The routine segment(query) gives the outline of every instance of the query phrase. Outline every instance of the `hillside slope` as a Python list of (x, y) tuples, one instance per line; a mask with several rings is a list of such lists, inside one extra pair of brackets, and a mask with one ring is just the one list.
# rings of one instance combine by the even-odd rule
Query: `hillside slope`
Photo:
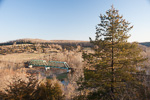
[(141, 42), (143, 43), (138, 43), (145, 46), (150, 47), (150, 42)]
[(79, 45), (83, 46), (88, 47), (92, 46), (89, 41), (85, 41), (75, 40), (49, 40), (35, 39), (17, 39), (19, 40), (14, 40), (2, 43), (0, 43), (0, 45), (13, 45), (14, 43), (19, 44), (32, 44), (37, 43), (44, 44), (42, 43), (46, 44), (44, 43), (51, 44), (58, 44), (62, 46), (66, 45), (64, 46), (68, 45), (66, 46), (75, 46)]
[[(75, 46), (80, 45), (84, 47), (85, 46), (86, 47), (90, 47), (93, 45), (88, 41), (74, 40), (49, 40), (35, 39), (28, 38), (24, 39), (19, 39), (6, 42), (0, 43), (0, 45), (13, 45), (14, 43), (19, 44), (29, 44), (40, 43), (44, 44), (42, 43), (54, 44), (58, 44), (62, 46), (66, 45), (69, 46)], [(150, 47), (150, 42), (142, 42), (138, 44), (148, 47)]]

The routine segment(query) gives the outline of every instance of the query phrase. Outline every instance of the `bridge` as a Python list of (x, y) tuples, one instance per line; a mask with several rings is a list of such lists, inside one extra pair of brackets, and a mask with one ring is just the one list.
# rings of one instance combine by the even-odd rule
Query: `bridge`
[(46, 70), (52, 68), (66, 69), (68, 73), (69, 72), (70, 72), (72, 68), (70, 68), (68, 64), (66, 62), (54, 61), (48, 61), (48, 62), (45, 60), (30, 60), (28, 63), (28, 67), (30, 67), (30, 68), (34, 66), (37, 67), (45, 67)]

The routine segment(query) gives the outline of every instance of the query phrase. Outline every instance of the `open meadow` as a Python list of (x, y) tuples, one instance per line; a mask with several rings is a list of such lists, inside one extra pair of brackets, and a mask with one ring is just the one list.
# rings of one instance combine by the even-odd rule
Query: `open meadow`
[[(1, 46), (0, 48), (5, 48), (5, 52), (4, 51), (1, 55), (0, 53), (0, 80), (4, 80), (2, 81), (0, 81), (0, 89), (2, 92), (4, 88), (7, 87), (8, 83), (12, 81), (13, 77), (17, 77), (16, 76), (25, 80), (28, 74), (36, 76), (39, 80), (40, 81), (45, 79), (50, 76), (53, 76), (53, 78), (56, 78), (58, 74), (60, 78), (61, 77), (65, 77), (64, 78), (60, 80), (54, 79), (61, 82), (58, 83), (61, 84), (62, 87), (66, 96), (66, 98), (70, 98), (74, 96), (78, 93), (76, 90), (78, 87), (76, 83), (76, 82), (83, 73), (83, 66), (82, 51), (80, 46), (79, 46), (75, 48), (72, 47), (72, 50), (67, 50), (67, 48), (63, 48), (59, 45), (49, 45), (44, 47), (44, 44), (37, 44), (37, 46), (33, 45), (19, 45), (21, 44), (17, 45)], [(30, 61), (31, 60), (39, 60), (52, 61), (56, 61), (67, 62), (69, 66), (70, 67), (74, 69), (74, 72), (71, 74), (67, 74), (64, 76), (60, 76), (59, 74), (64, 75), (60, 73), (66, 73), (66, 70), (59, 69), (55, 68), (52, 68), (46, 71), (44, 67), (40, 68), (40, 67), (27, 68), (25, 67), (25, 63)], [(23, 49), (22, 48), (26, 48), (26, 46), (33, 48), (32, 46), (36, 46), (34, 47), (37, 49), (29, 50), (33, 52), (29, 52), (28, 50), (30, 49), (24, 49), (25, 50), (21, 52), (19, 51)], [(62, 80), (66, 80), (68, 82), (67, 85), (63, 85)], [(15, 51), (13, 52), (8, 51), (12, 48), (17, 48), (13, 50)], [(47, 50), (47, 52), (43, 52), (43, 50)], [(4, 49), (1, 49), (1, 53), (4, 50)]]
[[(83, 63), (82, 52), (87, 52), (92, 53), (91, 47), (83, 47), (79, 46), (68, 48), (70, 47), (64, 48), (63, 49), (61, 45), (47, 44), (41, 44), (37, 43), (39, 44), (30, 44), (26, 45), (22, 44), (16, 45), (18, 44), (13, 45), (9, 45), (3, 46), (0, 47), (1, 48), (0, 52), (2, 52), (2, 54), (0, 54), (0, 81), (0, 90), (3, 91), (3, 89), (7, 88), (8, 83), (9, 83), (13, 82), (13, 78), (15, 77), (20, 78), (27, 81), (27, 77), (28, 75), (32, 75), (36, 77), (39, 81), (42, 81), (46, 79), (47, 78), (51, 77), (51, 78), (54, 82), (58, 82), (62, 88), (65, 95), (67, 99), (70, 99), (79, 94), (79, 91), (77, 91), (78, 86), (76, 82), (78, 81), (81, 76), (83, 76), (83, 69), (85, 65), (84, 61)], [(74, 72), (69, 74), (60, 74), (62, 73), (66, 73), (66, 70), (54, 68), (52, 68), (46, 71), (44, 67), (37, 67), (29, 68), (25, 66), (25, 63), (30, 61), (32, 60), (39, 60), (52, 61), (56, 61), (67, 62), (70, 67), (74, 69)], [(143, 50), (142, 55), (149, 58), (150, 60), (150, 51), (149, 47), (148, 47), (141, 45), (140, 44), (140, 48)], [(149, 64), (148, 62), (150, 61), (149, 59), (146, 63), (145, 61), (145, 67), (147, 70), (147, 74), (149, 74), (150, 67), (149, 69)], [(12, 52), (9, 51), (13, 48), (15, 50)], [(25, 50), (23, 51), (20, 50)]]

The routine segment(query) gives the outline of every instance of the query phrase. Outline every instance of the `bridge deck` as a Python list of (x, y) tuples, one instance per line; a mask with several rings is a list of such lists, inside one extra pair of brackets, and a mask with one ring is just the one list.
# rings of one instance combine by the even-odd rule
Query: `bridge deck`
[(65, 62), (55, 61), (51, 61), (47, 62), (44, 60), (32, 60), (28, 63), (30, 64), (28, 65), (37, 66), (48, 68), (48, 67), (53, 68), (65, 69), (69, 70), (67, 69), (70, 69), (69, 65)]

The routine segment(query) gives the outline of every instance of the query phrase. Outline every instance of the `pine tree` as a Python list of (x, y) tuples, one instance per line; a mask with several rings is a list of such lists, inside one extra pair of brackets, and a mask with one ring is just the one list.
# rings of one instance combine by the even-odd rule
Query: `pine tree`
[(33, 95), (36, 90), (35, 90), (37, 83), (38, 85), (38, 81), (35, 77), (31, 76), (28, 76), (27, 79), (28, 81), (23, 80), (21, 77), (16, 77), (18, 76), (12, 78), (13, 82), (9, 82), (11, 83), (5, 87), (4, 91), (0, 92), (0, 96), (2, 99), (3, 100), (34, 100), (34, 96)]
[(36, 91), (34, 97), (35, 100), (64, 100), (64, 99), (65, 95), (64, 97), (63, 92), (59, 83), (54, 83), (53, 85), (51, 80), (46, 80), (46, 82), (41, 84), (38, 86)]
[(141, 71), (137, 70), (137, 66), (141, 67), (142, 62), (146, 60), (140, 53), (142, 51), (138, 48), (138, 44), (134, 42), (135, 43), (130, 43), (127, 41), (130, 36), (128, 33), (132, 28), (134, 26), (130, 26), (130, 23), (123, 19), (123, 16), (120, 16), (117, 10), (112, 6), (107, 12), (106, 10), (106, 15), (100, 15), (100, 20), (101, 18), (100, 24), (97, 25), (96, 30), (96, 37), (93, 41), (90, 37), (90, 42), (95, 45), (94, 46), (94, 53), (83, 53), (83, 56), (84, 60), (87, 64), (84, 71), (84, 77), (83, 81), (79, 81), (80, 87), (79, 89), (85, 89), (90, 90), (89, 94), (88, 95), (88, 99), (96, 100), (99, 99), (108, 99), (106, 100), (112, 99), (110, 100), (119, 99), (135, 99), (140, 98), (141, 95), (139, 91), (143, 86), (140, 81), (137, 77), (137, 73), (141, 73)]
[(65, 96), (64, 97), (63, 92), (59, 83), (54, 83), (53, 85), (51, 80), (46, 80), (46, 81), (41, 83), (38, 79), (33, 76), (29, 76), (27, 77), (28, 81), (26, 81), (19, 77), (15, 77), (13, 78), (13, 82), (8, 85), (9, 86), (5, 88), (4, 91), (0, 91), (0, 100), (64, 100)]

